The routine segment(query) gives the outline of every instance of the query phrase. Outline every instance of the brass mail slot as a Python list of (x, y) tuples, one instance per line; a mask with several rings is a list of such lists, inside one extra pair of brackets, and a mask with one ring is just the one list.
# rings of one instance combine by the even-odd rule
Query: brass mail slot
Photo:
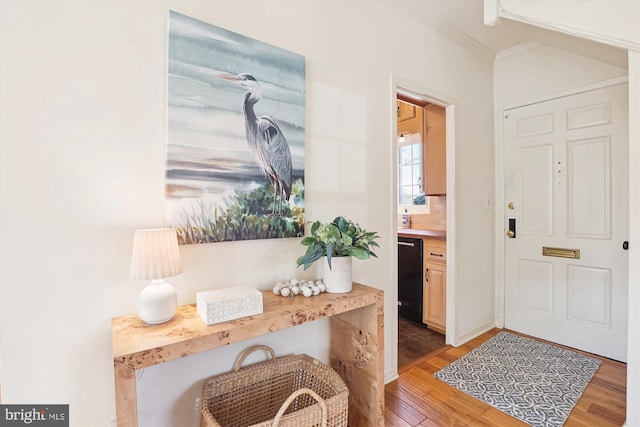
[(542, 255), (547, 256), (560, 257), (565, 258), (580, 259), (580, 250), (578, 249), (554, 248), (550, 247), (542, 247)]

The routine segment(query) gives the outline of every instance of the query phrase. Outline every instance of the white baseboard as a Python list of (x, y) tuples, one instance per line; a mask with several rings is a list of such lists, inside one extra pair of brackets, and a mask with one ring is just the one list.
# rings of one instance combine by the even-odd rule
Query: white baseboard
[(384, 377), (384, 383), (387, 384), (399, 378), (398, 374), (397, 369), (390, 368), (385, 370)]
[(496, 327), (494, 318), (492, 318), (479, 325), (472, 329), (461, 333), (456, 336), (453, 345), (457, 347), (464, 344), (472, 339), (477, 337), (482, 334)]

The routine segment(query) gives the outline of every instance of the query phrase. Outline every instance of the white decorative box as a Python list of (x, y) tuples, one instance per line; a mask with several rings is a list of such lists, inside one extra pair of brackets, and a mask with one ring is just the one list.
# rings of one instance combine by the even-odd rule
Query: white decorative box
[(197, 292), (196, 296), (197, 302), (197, 311), (202, 320), (208, 325), (219, 323), (235, 319), (263, 313), (263, 305), (262, 294), (259, 290), (247, 287), (235, 287), (207, 291)]

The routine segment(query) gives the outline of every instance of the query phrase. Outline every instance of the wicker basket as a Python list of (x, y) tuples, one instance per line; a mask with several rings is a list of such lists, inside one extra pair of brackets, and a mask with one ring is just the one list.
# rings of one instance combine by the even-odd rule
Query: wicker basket
[[(334, 370), (317, 360), (306, 355), (294, 355), (275, 358), (273, 350), (266, 346), (253, 346), (243, 352), (236, 363), (233, 371), (209, 378), (204, 382), (201, 406), (201, 427), (263, 427), (288, 426), (311, 427), (315, 426), (346, 427), (348, 422), (348, 390), (344, 382)], [(271, 356), (271, 360), (240, 368), (247, 355), (256, 350), (266, 350)]]

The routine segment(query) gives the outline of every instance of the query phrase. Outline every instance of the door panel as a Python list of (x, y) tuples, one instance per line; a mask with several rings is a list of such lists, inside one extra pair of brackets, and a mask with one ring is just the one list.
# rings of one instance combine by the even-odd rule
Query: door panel
[(568, 265), (568, 317), (570, 320), (604, 328), (610, 328), (611, 284), (611, 270), (602, 268), (585, 267), (573, 265)]
[(504, 120), (505, 160), (505, 233), (511, 218), (516, 224), (515, 238), (504, 237), (505, 269), (505, 327), (520, 332), (622, 361), (626, 359), (628, 256), (621, 243), (628, 239), (628, 124), (627, 85), (619, 85), (513, 109), (506, 112)]
[(520, 288), (519, 303), (522, 308), (531, 310), (535, 310), (541, 313), (552, 314), (553, 296), (553, 266), (551, 263), (525, 259), (520, 259), (519, 263), (520, 265), (519, 274)]
[(517, 121), (518, 131), (518, 138), (524, 138), (553, 133), (553, 114), (545, 114), (545, 115), (530, 117), (526, 117), (522, 118)]
[(552, 179), (553, 163), (553, 147), (549, 145), (542, 145), (519, 150), (519, 184), (520, 194), (518, 201), (521, 215), (518, 227), (521, 234), (528, 235), (553, 235), (553, 184)]
[(567, 128), (571, 130), (586, 127), (606, 124), (610, 123), (610, 104), (607, 102), (602, 104), (586, 106), (581, 108), (571, 109), (567, 109)]
[(611, 208), (610, 201), (611, 197), (610, 170), (610, 142), (609, 137), (568, 142), (568, 183), (569, 237), (577, 237), (610, 239), (610, 229)]

